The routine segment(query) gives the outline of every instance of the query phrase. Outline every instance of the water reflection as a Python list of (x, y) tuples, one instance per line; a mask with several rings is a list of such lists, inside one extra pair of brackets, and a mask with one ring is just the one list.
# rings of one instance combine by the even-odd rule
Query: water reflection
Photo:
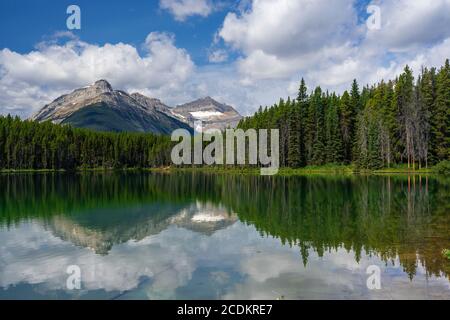
[[(92, 210), (88, 210), (77, 215), (56, 215), (45, 220), (45, 228), (51, 230), (55, 236), (79, 246), (90, 248), (99, 254), (107, 254), (115, 244), (125, 243), (130, 240), (139, 241), (149, 236), (157, 234), (173, 225), (204, 234), (209, 235), (232, 224), (237, 220), (237, 216), (230, 214), (222, 207), (216, 207), (208, 203), (204, 204), (199, 202), (184, 207), (180, 206), (143, 205), (127, 208), (124, 214), (124, 208), (115, 208)], [(104, 225), (103, 221), (110, 221), (113, 215), (115, 224), (108, 223)]]
[[(0, 255), (0, 298), (59, 298), (154, 299), (169, 298), (202, 299), (237, 298), (241, 299), (362, 298), (450, 298), (449, 263), (440, 254), (443, 248), (450, 247), (449, 181), (425, 177), (303, 177), (299, 178), (251, 177), (187, 174), (168, 175), (138, 173), (132, 174), (58, 175), (0, 175), (0, 241), (2, 249)], [(372, 264), (378, 265), (383, 269), (382, 291), (369, 291), (366, 286), (366, 267)], [(73, 264), (81, 266), (83, 288), (79, 291), (66, 290), (66, 267)]]

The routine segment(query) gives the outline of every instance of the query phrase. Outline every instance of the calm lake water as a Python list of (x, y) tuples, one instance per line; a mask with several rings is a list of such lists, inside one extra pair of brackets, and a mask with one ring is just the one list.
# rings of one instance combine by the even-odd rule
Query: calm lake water
[[(450, 247), (450, 179), (420, 176), (324, 177), (256, 177), (191, 173), (167, 174), (139, 173), (90, 173), (86, 174), (30, 174), (0, 175), (0, 299), (326, 299), (450, 299), (450, 262), (441, 255), (442, 250)], [(68, 290), (68, 266), (78, 266), (81, 273), (81, 289)], [(369, 290), (367, 268), (373, 265), (380, 269), (381, 290)]]

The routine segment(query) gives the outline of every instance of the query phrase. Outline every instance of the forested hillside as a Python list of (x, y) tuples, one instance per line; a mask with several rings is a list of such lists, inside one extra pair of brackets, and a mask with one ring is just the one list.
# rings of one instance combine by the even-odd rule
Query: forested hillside
[(280, 165), (297, 168), (309, 165), (338, 164), (355, 164), (360, 168), (368, 168), (373, 169), (392, 166), (394, 164), (407, 163), (410, 168), (424, 167), (450, 158), (450, 67), (448, 59), (442, 68), (423, 69), (420, 75), (415, 79), (410, 68), (406, 66), (403, 73), (396, 79), (360, 89), (355, 79), (350, 90), (340, 95), (324, 91), (319, 87), (309, 92), (303, 79), (300, 85), (298, 96), (295, 100), (286, 99), (271, 107), (261, 108), (254, 116), (243, 119), (238, 126), (243, 129), (276, 128), (280, 130)]
[(49, 122), (41, 123), (30, 121), (23, 121), (18, 118), (0, 116), (0, 169), (64, 169), (69, 170), (79, 168), (97, 168), (102, 167), (107, 168), (150, 167), (161, 166), (170, 162), (170, 152), (171, 146), (170, 137), (150, 134), (126, 133), (112, 133), (98, 132), (53, 124)]

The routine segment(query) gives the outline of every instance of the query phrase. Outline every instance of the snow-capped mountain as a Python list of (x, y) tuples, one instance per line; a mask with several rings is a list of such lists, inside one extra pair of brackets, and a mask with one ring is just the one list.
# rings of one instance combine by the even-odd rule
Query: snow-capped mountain
[[(229, 127), (232, 128), (236, 127), (242, 117), (233, 107), (219, 102), (210, 97), (206, 97), (175, 107), (172, 111), (180, 120), (184, 121), (193, 127), (195, 122), (200, 120), (202, 121), (203, 131), (210, 129), (216, 129), (223, 130)], [(197, 130), (200, 128), (194, 128)]]

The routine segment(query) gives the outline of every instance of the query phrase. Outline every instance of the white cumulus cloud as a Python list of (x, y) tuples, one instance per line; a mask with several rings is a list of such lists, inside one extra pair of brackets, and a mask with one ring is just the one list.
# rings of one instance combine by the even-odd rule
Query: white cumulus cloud
[(160, 0), (160, 8), (168, 11), (174, 16), (177, 21), (185, 21), (188, 17), (197, 15), (198, 16), (206, 17), (211, 14), (214, 8), (212, 1), (208, 0)]
[(303, 76), (310, 85), (321, 85), (328, 89), (341, 91), (349, 86), (352, 79), (357, 78), (363, 85), (394, 77), (402, 70), (405, 64), (412, 64), (416, 72), (420, 70), (419, 64), (430, 66), (440, 66), (450, 55), (448, 43), (450, 36), (450, 0), (419, 0), (415, 1), (401, 0), (381, 0), (373, 3), (381, 8), (381, 30), (369, 30), (361, 19), (354, 1), (346, 0), (253, 0), (243, 9), (228, 14), (218, 34), (225, 43), (242, 55), (236, 63), (242, 79), (245, 83), (257, 83), (262, 80), (296, 81)]

